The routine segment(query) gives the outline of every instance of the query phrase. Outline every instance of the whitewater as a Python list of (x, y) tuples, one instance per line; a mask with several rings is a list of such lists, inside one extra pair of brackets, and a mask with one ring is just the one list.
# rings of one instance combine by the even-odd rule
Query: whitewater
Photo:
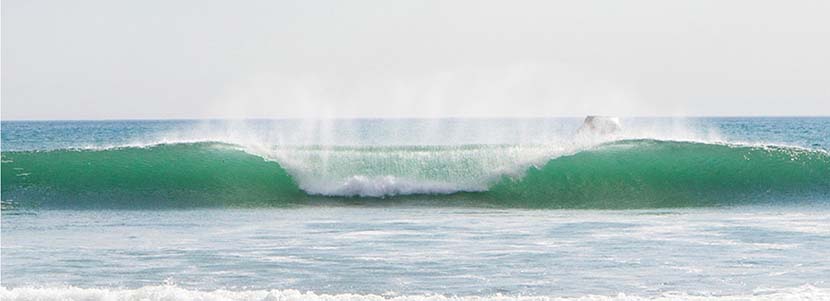
[(601, 134), (580, 132), (581, 118), (514, 119), (71, 121), (2, 121), (2, 300), (533, 300), (828, 299), (830, 232), (830, 118), (623, 118), (621, 131)]

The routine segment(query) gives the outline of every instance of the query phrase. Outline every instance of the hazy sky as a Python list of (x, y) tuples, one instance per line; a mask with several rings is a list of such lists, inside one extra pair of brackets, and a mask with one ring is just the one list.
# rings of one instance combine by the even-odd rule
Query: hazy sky
[(588, 114), (629, 115), (830, 115), (830, 1), (663, 1), (313, 1), (110, 1), (58, 1), (2, 0), (2, 118), (7, 119), (82, 119), (243, 117), (403, 117), (470, 116), (579, 116)]

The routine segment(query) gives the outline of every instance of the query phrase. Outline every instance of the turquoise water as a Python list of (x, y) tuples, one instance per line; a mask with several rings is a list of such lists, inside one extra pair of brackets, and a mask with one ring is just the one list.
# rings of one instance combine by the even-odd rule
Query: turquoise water
[(610, 135), (577, 134), (581, 119), (374, 120), (2, 122), (2, 298), (7, 299), (149, 299), (232, 300), (333, 299), (514, 298), (678, 299), (830, 298), (830, 171), (830, 118), (708, 118), (686, 119), (643, 118), (622, 120), (623, 131)]

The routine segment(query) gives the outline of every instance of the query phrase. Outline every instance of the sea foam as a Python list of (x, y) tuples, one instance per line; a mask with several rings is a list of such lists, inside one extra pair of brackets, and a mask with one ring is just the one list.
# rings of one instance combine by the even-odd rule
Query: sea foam
[(133, 289), (90, 288), (66, 287), (44, 287), (0, 288), (0, 300), (36, 300), (40, 301), (61, 300), (105, 300), (109, 301), (124, 300), (148, 301), (161, 300), (174, 300), (187, 301), (191, 300), (210, 301), (256, 300), (269, 301), (330, 301), (341, 300), (360, 301), (364, 300), (379, 301), (507, 301), (515, 300), (528, 301), (551, 301), (555, 300), (570, 301), (643, 300), (830, 300), (830, 289), (807, 285), (793, 288), (777, 289), (760, 289), (748, 294), (725, 295), (691, 294), (679, 292), (670, 292), (652, 296), (627, 295), (622, 293), (615, 295), (555, 296), (521, 296), (499, 295), (469, 296), (419, 295), (397, 295), (391, 292), (382, 295), (345, 293), (341, 294), (324, 294), (294, 290), (251, 290), (245, 291), (223, 290), (204, 291), (187, 289), (172, 285), (150, 286)]

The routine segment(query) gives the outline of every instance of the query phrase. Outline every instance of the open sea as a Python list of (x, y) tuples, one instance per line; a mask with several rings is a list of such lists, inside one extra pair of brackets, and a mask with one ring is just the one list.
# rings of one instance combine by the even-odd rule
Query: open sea
[(583, 118), (466, 119), (209, 120), (129, 121), (2, 121), (2, 229), (0, 263), (0, 300), (654, 300), (709, 299), (830, 300), (830, 117), (764, 118), (622, 118), (621, 129), (607, 134), (581, 130)]

